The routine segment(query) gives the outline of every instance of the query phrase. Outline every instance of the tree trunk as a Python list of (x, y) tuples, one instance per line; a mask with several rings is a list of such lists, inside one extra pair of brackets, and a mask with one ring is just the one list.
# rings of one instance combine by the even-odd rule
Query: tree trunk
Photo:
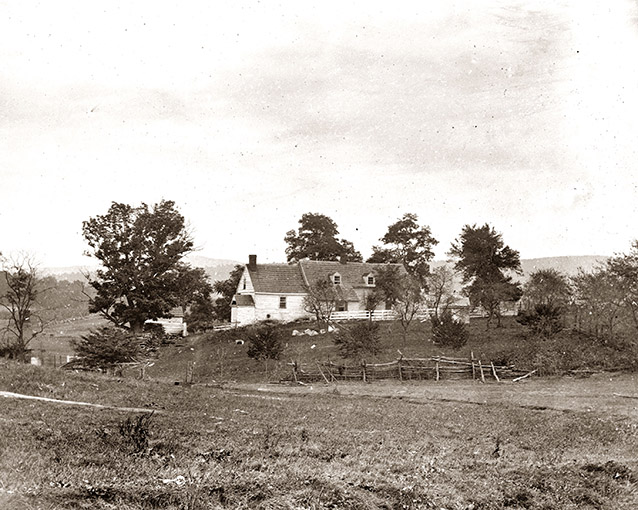
[(144, 321), (138, 320), (134, 321), (130, 321), (130, 329), (133, 334), (138, 335), (142, 333), (143, 331), (144, 325)]

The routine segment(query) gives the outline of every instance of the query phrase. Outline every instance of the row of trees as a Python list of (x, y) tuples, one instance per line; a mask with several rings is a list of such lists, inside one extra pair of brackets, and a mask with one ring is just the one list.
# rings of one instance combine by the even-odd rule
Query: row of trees
[[(87, 254), (99, 260), (101, 266), (94, 276), (87, 276), (91, 292), (85, 293), (90, 312), (99, 313), (118, 328), (139, 334), (146, 320), (169, 316), (173, 308), (180, 307), (189, 311), (191, 320), (205, 322), (230, 317), (230, 303), (242, 272), (242, 266), (236, 266), (229, 279), (211, 284), (203, 269), (190, 267), (183, 258), (195, 244), (185, 220), (172, 201), (164, 200), (154, 205), (141, 204), (137, 207), (114, 202), (106, 213), (83, 222), (82, 233), (89, 247)], [(482, 306), (488, 314), (488, 328), (495, 319), (500, 325), (502, 302), (520, 300), (524, 290), (512, 277), (521, 270), (519, 253), (505, 244), (500, 233), (489, 225), (465, 225), (448, 252), (454, 262), (453, 269), (443, 266), (430, 271), (433, 249), (437, 243), (428, 226), (420, 225), (416, 214), (408, 213), (389, 226), (379, 245), (374, 246), (368, 262), (403, 264), (405, 273), (390, 265), (377, 276), (376, 290), (368, 296), (367, 308), (372, 310), (383, 300), (397, 310), (406, 331), (428, 292), (438, 321), (438, 312), (451, 304), (455, 274), (459, 274), (472, 304)], [(558, 307), (564, 309), (567, 294), (576, 327), (589, 328), (596, 334), (612, 333), (619, 321), (630, 322), (638, 329), (638, 246), (634, 245), (630, 254), (615, 257), (592, 273), (582, 273), (568, 282), (559, 274), (534, 274), (525, 289), (525, 299), (535, 306), (546, 306), (545, 316)], [(42, 282), (28, 258), (16, 263), (5, 260), (5, 288), (0, 292), (8, 323), (4, 331), (16, 339), (13, 344), (23, 353), (30, 339), (45, 328), (45, 321), (37, 316), (36, 302), (41, 295)], [(289, 231), (285, 236), (287, 261), (292, 263), (301, 259), (362, 261), (361, 255), (348, 240), (340, 238), (336, 223), (325, 215), (308, 213), (301, 216), (298, 229)], [(314, 282), (306, 306), (320, 318), (328, 316), (331, 310), (321, 309), (335, 301), (331, 282)], [(528, 320), (539, 322), (538, 313), (533, 312)], [(213, 291), (221, 296), (215, 303), (210, 299)], [(552, 292), (546, 288), (551, 280)]]
[(533, 273), (525, 284), (520, 321), (545, 337), (550, 337), (567, 326), (602, 339), (608, 339), (621, 334), (638, 334), (638, 243), (635, 242), (628, 253), (615, 255), (589, 272), (581, 270), (576, 275), (569, 277), (553, 269), (540, 270)]
[[(487, 224), (481, 226), (465, 225), (459, 237), (452, 245), (448, 253), (455, 262), (453, 271), (444, 266), (430, 272), (430, 263), (434, 255), (433, 248), (438, 242), (433, 236), (428, 226), (419, 225), (417, 214), (407, 213), (389, 227), (380, 241), (384, 244), (373, 247), (373, 252), (366, 262), (403, 264), (411, 278), (407, 280), (396, 275), (382, 273), (377, 279), (377, 286), (382, 292), (370, 296), (369, 310), (376, 306), (375, 299), (383, 299), (403, 311), (399, 315), (407, 318), (414, 317), (416, 305), (424, 299), (423, 292), (430, 292), (437, 319), (439, 308), (448, 308), (452, 295), (455, 270), (460, 274), (467, 294), (474, 305), (481, 305), (488, 313), (487, 327), (495, 317), (500, 325), (500, 308), (503, 301), (517, 301), (522, 295), (521, 285), (513, 280), (512, 274), (521, 273), (519, 253), (505, 244), (500, 233)], [(298, 230), (287, 232), (285, 240), (288, 245), (286, 251), (289, 263), (305, 258), (313, 260), (340, 260), (361, 261), (362, 257), (349, 241), (337, 239), (338, 232), (337, 225), (325, 215), (308, 213), (302, 216)], [(307, 308), (319, 317), (329, 315), (326, 304), (331, 302), (330, 296), (331, 288), (324, 282), (316, 282), (311, 286), (310, 299)]]

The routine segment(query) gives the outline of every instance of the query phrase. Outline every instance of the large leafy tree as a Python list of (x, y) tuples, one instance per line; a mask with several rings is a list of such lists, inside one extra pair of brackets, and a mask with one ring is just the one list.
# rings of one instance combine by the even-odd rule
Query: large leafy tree
[(287, 261), (291, 263), (307, 258), (311, 260), (336, 261), (344, 258), (348, 261), (360, 262), (363, 258), (351, 242), (344, 239), (338, 239), (339, 232), (336, 223), (330, 218), (322, 214), (312, 213), (305, 213), (299, 221), (300, 226), (297, 231), (293, 230), (288, 231), (284, 239), (288, 245), (286, 249)]
[(208, 302), (212, 305), (211, 296), (213, 289), (213, 285), (209, 282), (208, 277), (204, 269), (199, 267), (195, 268), (189, 266), (188, 264), (180, 263), (176, 269), (176, 294), (177, 303), (182, 309), (185, 314), (188, 308), (196, 303), (202, 304)]
[(204, 290), (205, 275), (198, 273), (183, 262), (182, 258), (193, 249), (193, 240), (186, 227), (185, 220), (172, 201), (163, 200), (157, 204), (150, 206), (143, 203), (139, 207), (113, 202), (106, 214), (100, 215), (83, 222), (83, 234), (90, 248), (87, 254), (98, 259), (102, 266), (88, 282), (97, 292), (89, 301), (90, 312), (98, 312), (117, 326), (129, 329), (136, 333), (141, 331), (146, 320), (167, 316), (172, 308), (190, 300), (183, 294), (182, 283), (187, 279), (200, 279), (197, 292)]
[(568, 279), (565, 275), (554, 269), (541, 269), (533, 272), (524, 286), (524, 297), (531, 309), (538, 305), (547, 305), (551, 307), (560, 307), (567, 304), (571, 294), (571, 290)]
[(473, 305), (481, 305), (488, 312), (487, 328), (489, 328), (493, 318), (496, 317), (500, 327), (501, 323), (500, 303), (504, 301), (517, 301), (523, 295), (519, 284), (513, 281), (508, 271), (521, 272), (519, 252), (505, 245), (501, 235), (491, 225), (486, 224), (482, 226), (470, 225), (464, 226), (460, 236), (452, 245), (449, 254), (456, 259), (455, 269), (462, 273), (465, 289)]
[(223, 321), (231, 321), (231, 305), (233, 297), (236, 292), (244, 270), (244, 266), (237, 264), (231, 272), (230, 276), (225, 280), (219, 280), (214, 282), (213, 289), (219, 295), (215, 301), (213, 308), (213, 312), (216, 319)]
[(432, 249), (438, 242), (433, 236), (428, 226), (418, 224), (417, 214), (407, 213), (396, 222), (389, 226), (385, 235), (380, 240), (385, 244), (381, 246), (374, 246), (372, 255), (367, 262), (386, 263), (403, 263), (406, 268), (418, 281), (423, 288), (427, 288), (427, 278), (429, 274), (429, 263), (434, 255)]

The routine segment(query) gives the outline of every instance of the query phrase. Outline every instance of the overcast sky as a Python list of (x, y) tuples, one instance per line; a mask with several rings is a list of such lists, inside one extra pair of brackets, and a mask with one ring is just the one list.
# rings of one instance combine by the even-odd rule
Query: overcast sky
[(252, 252), (262, 261), (285, 262), (283, 237), (306, 211), (327, 214), (366, 257), (392, 222), (407, 212), (416, 213), (438, 239), (437, 258), (442, 258), (465, 224), (490, 222), (523, 258), (564, 255), (607, 254), (627, 250), (638, 235), (638, 4), (635, 0), (583, 1), (526, 1), (332, 2), (268, 1), (200, 2), (62, 1), (48, 2), (0, 1), (0, 252), (29, 251), (45, 266), (87, 264), (81, 221), (106, 212), (112, 200), (135, 205), (173, 199), (189, 222), (202, 255), (243, 261)]

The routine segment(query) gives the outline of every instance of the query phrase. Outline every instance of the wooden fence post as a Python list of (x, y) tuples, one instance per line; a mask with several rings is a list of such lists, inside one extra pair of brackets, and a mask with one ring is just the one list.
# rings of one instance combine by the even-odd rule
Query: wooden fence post
[(436, 381), (439, 381), (440, 379), (440, 373), (439, 366), (439, 362), (437, 361), (435, 366), (436, 370)]
[(498, 376), (493, 362), (491, 362), (491, 367), (493, 375), (497, 382), (500, 382), (500, 380)]
[(481, 362), (481, 360), (478, 360), (478, 364), (480, 372), (481, 380), (484, 384), (485, 382), (485, 380), (483, 368)]
[(402, 367), (402, 358), (400, 358), (396, 361), (398, 361), (398, 370), (399, 380), (402, 381), (403, 381)]
[(292, 366), (293, 376), (295, 383), (298, 383), (297, 370), (297, 362), (295, 361), (293, 361)]
[(362, 374), (363, 382), (367, 382), (366, 365), (366, 363), (364, 359), (361, 364), (362, 368)]
[(321, 368), (321, 367), (318, 361), (316, 361), (316, 363), (320, 373), (325, 381), (326, 384), (329, 384), (329, 382)]
[(330, 362), (329, 362), (326, 368), (326, 369), (330, 375), (331, 376), (331, 380), (332, 382), (336, 382), (337, 380), (330, 369)]
[(474, 381), (476, 378), (476, 373), (474, 357), (473, 355), (473, 351), (471, 351), (471, 359), (472, 377)]
[(186, 384), (192, 384), (193, 382), (193, 362), (189, 362), (188, 364), (186, 376)]

